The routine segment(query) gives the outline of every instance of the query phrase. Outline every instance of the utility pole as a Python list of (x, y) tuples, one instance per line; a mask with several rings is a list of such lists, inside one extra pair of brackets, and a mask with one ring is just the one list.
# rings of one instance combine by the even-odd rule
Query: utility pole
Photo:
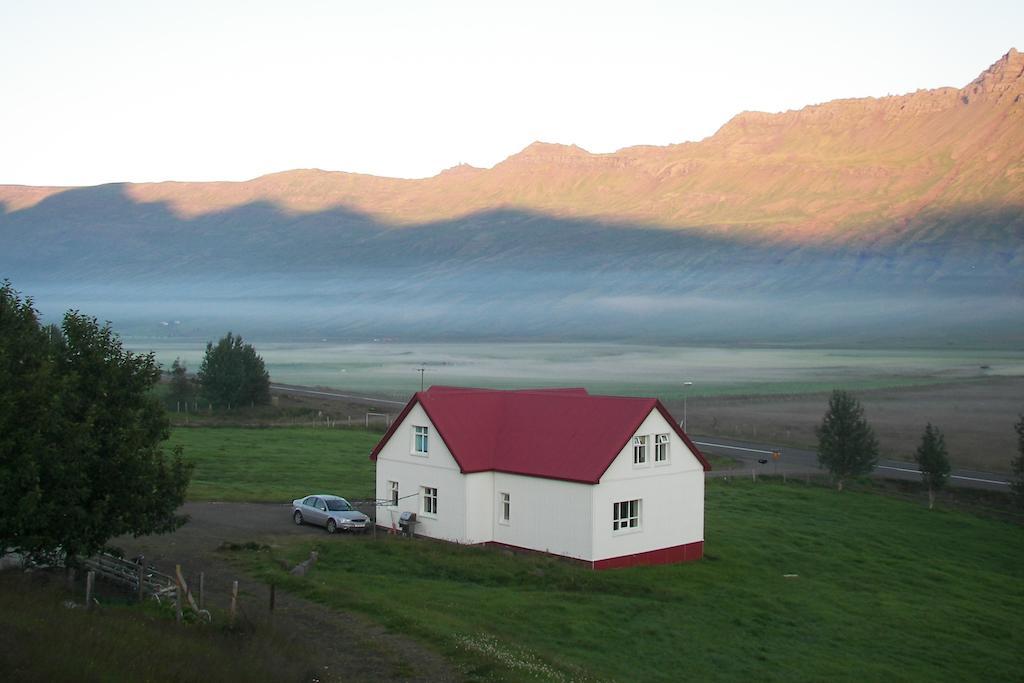
[(684, 404), (683, 427), (683, 431), (686, 432), (687, 428), (687, 400), (688, 388), (693, 385), (693, 381), (683, 381), (684, 391)]
[(415, 370), (420, 373), (421, 383), (421, 387), (420, 391), (423, 391), (424, 387), (424, 378), (425, 368), (422, 367)]

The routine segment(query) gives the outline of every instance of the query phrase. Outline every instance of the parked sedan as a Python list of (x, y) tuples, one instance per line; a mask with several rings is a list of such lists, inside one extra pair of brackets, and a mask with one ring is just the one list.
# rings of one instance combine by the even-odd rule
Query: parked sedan
[(293, 520), (298, 526), (305, 523), (324, 526), (329, 534), (338, 531), (356, 531), (365, 532), (370, 528), (369, 517), (357, 510), (345, 499), (334, 495), (317, 494), (294, 500), (293, 505)]

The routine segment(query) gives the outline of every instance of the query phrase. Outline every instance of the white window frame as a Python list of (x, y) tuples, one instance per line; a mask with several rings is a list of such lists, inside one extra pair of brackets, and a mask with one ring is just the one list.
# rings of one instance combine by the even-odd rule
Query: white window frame
[(438, 502), (438, 491), (436, 487), (421, 486), (421, 516), (433, 518), (437, 518)]
[[(414, 455), (427, 456), (429, 449), (429, 427), (424, 425), (412, 425), (412, 434), (411, 453)], [(422, 437), (422, 451), (420, 448), (421, 443), (420, 440)]]
[(649, 441), (649, 436), (645, 435), (635, 435), (632, 440), (633, 450), (633, 467), (646, 467), (650, 464)]
[(498, 520), (500, 524), (509, 525), (510, 523), (510, 512), (511, 508), (510, 499), (510, 494), (507, 492), (499, 492), (499, 509)]
[(392, 507), (397, 507), (399, 499), (399, 482), (395, 481), (388, 481), (389, 489), (389, 505)]
[(654, 440), (654, 463), (656, 466), (669, 464), (671, 455), (670, 448), (670, 436), (667, 432), (663, 434), (656, 434)]
[(612, 531), (614, 535), (619, 535), (627, 533), (636, 533), (642, 531), (642, 499), (632, 499), (634, 500), (620, 501), (613, 503), (613, 508)]

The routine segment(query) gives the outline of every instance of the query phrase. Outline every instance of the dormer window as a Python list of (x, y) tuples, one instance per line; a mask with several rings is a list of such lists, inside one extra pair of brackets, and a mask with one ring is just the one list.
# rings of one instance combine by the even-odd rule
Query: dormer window
[(425, 426), (413, 426), (413, 453), (419, 455), (427, 455), (428, 451), (429, 429)]

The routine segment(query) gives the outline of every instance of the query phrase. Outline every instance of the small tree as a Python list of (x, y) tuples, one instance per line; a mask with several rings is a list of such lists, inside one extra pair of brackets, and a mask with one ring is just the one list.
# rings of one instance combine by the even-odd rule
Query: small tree
[(1024, 508), (1024, 415), (1020, 415), (1018, 421), (1014, 426), (1018, 439), (1018, 456), (1011, 461), (1011, 469), (1013, 477), (1011, 484), (1011, 490), (1015, 493), (1020, 506)]
[(180, 358), (176, 358), (173, 362), (171, 367), (170, 392), (171, 399), (178, 402), (184, 402), (187, 404), (194, 394), (194, 385), (187, 373), (187, 367), (181, 362)]
[(815, 430), (819, 440), (818, 451), (818, 460), (820, 465), (828, 469), (836, 482), (838, 491), (842, 491), (846, 479), (867, 475), (875, 468), (878, 458), (878, 443), (873, 431), (863, 416), (863, 410), (859, 402), (848, 392), (835, 390), (830, 399), (828, 408), (821, 425)]
[(226, 336), (220, 339), (216, 345), (211, 342), (207, 344), (206, 352), (197, 376), (204, 396), (214, 405), (230, 407), (248, 404), (266, 404), (270, 402), (270, 380), (262, 359), (256, 352), (252, 345), (244, 343), (242, 336), (234, 336), (230, 331)]
[(923, 480), (928, 488), (929, 504), (929, 509), (933, 509), (935, 492), (945, 486), (948, 480), (951, 468), (943, 436), (939, 429), (928, 423), (922, 436), (922, 440), (915, 454), (915, 459), (921, 470)]

